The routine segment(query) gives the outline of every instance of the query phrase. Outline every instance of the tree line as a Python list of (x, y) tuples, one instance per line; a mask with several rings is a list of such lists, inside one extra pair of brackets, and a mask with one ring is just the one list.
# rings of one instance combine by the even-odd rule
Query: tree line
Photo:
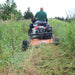
[(72, 18), (65, 17), (67, 18), (61, 17), (56, 17), (53, 19), (57, 19), (62, 21), (69, 22), (70, 23)]
[(69, 22), (70, 24), (71, 21), (75, 21), (75, 9), (68, 9), (70, 10), (66, 10), (66, 18), (62, 17), (56, 17), (54, 18), (62, 21)]
[[(1, 4), (0, 5), (0, 19), (5, 20), (12, 19), (12, 18), (16, 20), (25, 19), (31, 19), (35, 16), (34, 15), (31, 11), (29, 7), (28, 6), (27, 11), (24, 12), (24, 14), (23, 16), (20, 10), (18, 12), (17, 7), (17, 6), (15, 2), (13, 1), (15, 0), (6, 0), (5, 3)], [(65, 21), (70, 23), (72, 18), (74, 21), (75, 15), (75, 10), (70, 10), (70, 12), (67, 11), (66, 13), (67, 17), (66, 18), (62, 17), (56, 17), (54, 18), (62, 21)]]
[(13, 1), (15, 0), (6, 0), (5, 3), (1, 4), (0, 5), (0, 19), (6, 20), (10, 19), (14, 18), (12, 19), (19, 20), (24, 18), (25, 19), (30, 19), (34, 17), (33, 13), (30, 11), (30, 8), (26, 9), (28, 10), (24, 12), (24, 17), (22, 14), (20, 10), (18, 12), (17, 7), (17, 6), (15, 2)]

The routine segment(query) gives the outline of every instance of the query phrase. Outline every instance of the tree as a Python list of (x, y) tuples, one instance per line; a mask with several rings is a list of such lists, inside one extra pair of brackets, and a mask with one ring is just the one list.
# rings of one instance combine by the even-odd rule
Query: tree
[(32, 12), (31, 13), (30, 8), (28, 8), (26, 12), (24, 14), (24, 18), (27, 19), (32, 19), (34, 16)]
[(11, 18), (13, 14), (13, 18), (17, 17), (15, 18), (19, 19), (23, 16), (22, 15), (20, 11), (18, 12), (16, 8), (17, 7), (15, 2), (13, 1), (15, 0), (5, 0), (7, 1), (3, 4), (0, 4), (0, 11), (1, 9), (5, 11), (1, 14), (1, 18), (4, 20), (11, 19)]
[(19, 9), (19, 11), (15, 10), (14, 13), (14, 19), (18, 21), (19, 20), (22, 18), (22, 14), (21, 13)]
[(1, 14), (2, 19), (7, 20), (5, 19), (10, 19), (11, 17), (10, 12), (11, 14), (11, 10), (10, 6), (5, 3), (2, 5), (2, 9), (5, 11)]

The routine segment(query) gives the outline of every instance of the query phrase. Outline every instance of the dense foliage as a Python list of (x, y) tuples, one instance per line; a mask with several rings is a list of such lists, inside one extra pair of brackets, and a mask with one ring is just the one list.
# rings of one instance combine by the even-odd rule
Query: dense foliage
[(0, 13), (1, 17), (0, 18), (4, 20), (11, 19), (12, 17), (17, 20), (22, 18), (22, 16), (21, 12), (16, 10), (16, 6), (17, 7), (15, 2), (13, 1), (15, 0), (12, 0), (12, 3), (11, 0), (5, 0), (7, 1), (3, 4), (0, 4), (0, 10), (4, 12)]
[(31, 13), (30, 8), (28, 8), (26, 12), (24, 14), (24, 18), (27, 19), (32, 19), (34, 16), (32, 12)]

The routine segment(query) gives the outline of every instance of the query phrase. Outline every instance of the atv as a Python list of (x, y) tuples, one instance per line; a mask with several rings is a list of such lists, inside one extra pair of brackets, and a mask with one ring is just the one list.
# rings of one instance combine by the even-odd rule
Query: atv
[[(47, 25), (47, 23), (34, 23), (32, 28), (29, 29), (28, 34), (29, 35), (30, 41), (27, 41), (27, 40), (23, 40), (23, 48), (25, 50), (28, 48), (28, 45), (30, 43), (31, 45), (38, 45), (44, 43), (48, 44), (48, 43), (55, 43), (57, 45), (59, 44), (59, 38), (58, 37), (54, 37), (53, 31), (51, 26)], [(55, 43), (56, 42), (56, 43)]]

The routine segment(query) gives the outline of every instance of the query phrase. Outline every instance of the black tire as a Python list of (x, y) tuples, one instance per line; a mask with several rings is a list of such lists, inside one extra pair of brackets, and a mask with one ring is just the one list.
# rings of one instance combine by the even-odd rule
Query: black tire
[(55, 37), (53, 41), (54, 41), (54, 43), (56, 46), (59, 45), (59, 38), (57, 37)]
[(32, 30), (33, 29), (29, 29), (28, 31), (28, 35), (31, 36)]
[(27, 40), (23, 40), (22, 47), (24, 52), (25, 51), (26, 51), (28, 47), (28, 41)]

